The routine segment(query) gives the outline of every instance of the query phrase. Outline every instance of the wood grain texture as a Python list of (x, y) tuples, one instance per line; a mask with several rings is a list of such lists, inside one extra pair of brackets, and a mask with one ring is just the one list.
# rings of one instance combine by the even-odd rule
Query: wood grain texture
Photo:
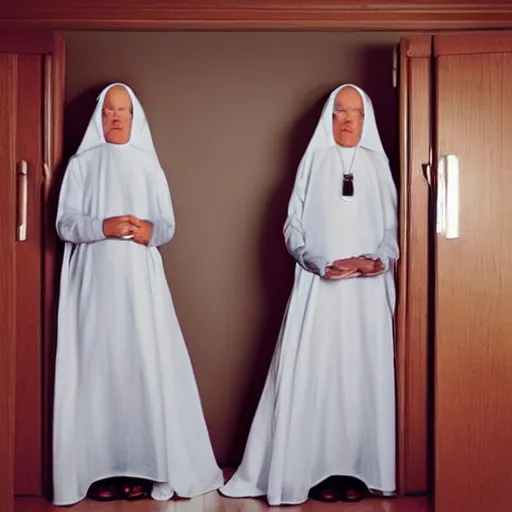
[[(49, 374), (52, 370), (42, 364), (55, 356), (47, 357), (45, 348), (54, 346), (53, 333), (46, 326), (54, 322), (55, 311), (51, 306), (56, 293), (55, 276), (45, 274), (46, 262), (43, 258), (43, 233), (48, 230), (48, 240), (55, 236), (53, 223), (43, 219), (43, 202), (48, 203), (43, 182), (42, 153), (44, 148), (46, 160), (49, 154), (52, 165), (59, 166), (62, 149), (62, 128), (64, 93), (64, 48), (62, 38), (52, 33), (17, 31), (0, 32), (0, 54), (4, 59), (6, 52), (11, 52), (16, 66), (11, 97), (2, 89), (2, 101), (14, 101), (12, 109), (2, 105), (1, 111), (8, 120), (10, 131), (5, 128), (0, 135), (0, 142), (3, 146), (2, 156), (1, 188), (3, 224), (2, 237), (11, 242), (12, 256), (2, 250), (2, 284), (0, 290), (2, 294), (2, 343), (4, 332), (6, 351), (10, 344), (8, 320), (10, 312), (14, 315), (12, 341), (16, 340), (17, 350), (2, 354), (1, 363), (9, 367), (12, 375), (17, 368), (15, 385), (16, 403), (11, 415), (2, 410), (2, 426), (16, 420), (16, 439), (12, 438), (10, 448), (16, 456), (2, 458), (2, 473), (15, 471), (15, 479), (8, 473), (3, 483), (10, 486), (10, 492), (41, 495), (41, 477), (46, 477), (46, 487), (51, 488), (51, 472), (46, 470), (42, 476), (42, 456), (49, 467), (51, 458), (51, 443), (46, 442), (51, 436), (51, 409), (49, 405), (53, 391), (49, 385), (42, 387), (43, 376), (51, 382)], [(28, 240), (22, 243), (15, 242), (16, 217), (16, 162), (23, 159), (29, 162), (29, 215)], [(51, 74), (48, 91), (44, 98), (46, 129), (43, 137), (43, 55), (54, 58), (47, 71)], [(56, 258), (55, 247), (50, 247), (45, 254), (53, 269)], [(11, 388), (1, 385), (0, 390), (1, 400), (8, 400)], [(43, 292), (43, 275), (51, 282)], [(3, 306), (5, 295), (10, 292), (8, 307)], [(14, 267), (9, 272), (8, 257), (13, 258)], [(11, 373), (2, 369), (1, 377), (7, 379)], [(5, 152), (9, 144), (13, 144), (12, 155)], [(7, 71), (2, 70), (2, 80), (8, 80)], [(43, 330), (49, 341), (44, 344), (42, 338)], [(13, 286), (8, 288), (8, 278)], [(43, 411), (46, 421), (42, 421)]]
[[(435, 512), (452, 512), (456, 510), (500, 512), (509, 509), (512, 502), (512, 460), (510, 449), (512, 445), (512, 401), (509, 394), (512, 389), (512, 262), (510, 255), (512, 244), (512, 202), (509, 197), (512, 186), (512, 92), (510, 86), (512, 78), (512, 53), (478, 54), (479, 40), (475, 40), (475, 54), (441, 56), (437, 58), (437, 156), (454, 154), (460, 157), (460, 238), (449, 240), (438, 234), (437, 240), (435, 392)], [(467, 39), (466, 44), (470, 48), (473, 40)]]
[(400, 234), (401, 258), (399, 265), (399, 288), (396, 324), (397, 328), (397, 343), (398, 411), (400, 428), (398, 432), (398, 460), (400, 491), (407, 494), (426, 492), (428, 485), (428, 404), (427, 353), (428, 341), (428, 284), (429, 280), (428, 257), (428, 219), (429, 187), (422, 173), (423, 165), (429, 163), (430, 135), (430, 59), (426, 49), (432, 47), (429, 37), (414, 40), (409, 38), (401, 40), (400, 116), (399, 114), (401, 155)]
[(59, 262), (60, 264), (58, 237), (54, 226), (57, 208), (58, 194), (63, 173), (62, 159), (63, 147), (63, 124), (65, 93), (65, 41), (59, 34), (53, 34), (53, 49), (51, 54), (45, 56), (44, 75), (44, 160), (46, 167), (43, 197), (44, 251), (43, 259), (44, 273), (44, 314), (43, 327), (44, 337), (42, 350), (43, 356), (43, 424), (42, 428), (43, 444), (43, 494), (51, 499), (52, 493), (52, 434), (53, 400), (57, 322)]
[[(73, 512), (140, 512), (269, 512), (277, 508), (269, 507), (263, 499), (232, 499), (223, 497), (216, 492), (212, 492), (205, 495), (188, 500), (180, 500), (174, 499), (167, 502), (158, 502), (147, 500), (129, 503), (121, 501), (106, 503), (85, 500), (72, 507)], [(310, 500), (304, 504), (296, 506), (286, 506), (285, 510), (292, 512), (327, 512), (331, 511), (342, 512), (429, 512), (426, 498), (404, 498), (402, 499), (368, 499), (359, 503), (341, 503), (331, 504), (318, 502)], [(53, 512), (62, 511), (62, 507), (56, 507), (43, 500), (18, 498), (15, 502), (14, 512)]]
[(408, 99), (410, 82), (409, 77), (409, 62), (407, 55), (409, 44), (409, 39), (401, 39), (398, 47), (399, 97), (398, 105), (399, 133), (399, 155), (400, 177), (399, 211), (398, 216), (400, 258), (396, 265), (397, 306), (395, 316), (395, 349), (396, 371), (397, 409), (397, 423), (399, 427), (397, 431), (397, 494), (403, 494), (407, 492), (407, 473), (405, 465), (407, 446), (406, 432), (408, 428), (400, 428), (406, 416), (406, 397), (408, 388), (405, 373), (407, 354), (407, 310), (406, 306), (408, 265), (408, 242), (407, 227), (409, 223), (408, 214), (408, 199), (409, 177), (406, 171), (409, 158), (408, 151), (409, 104)]
[[(0, 32), (0, 48), (3, 53), (8, 52), (18, 54), (33, 54), (50, 53), (53, 51), (54, 39), (52, 32), (35, 30), (15, 30), (7, 28), (3, 28)], [(1, 18), (2, 7), (0, 7), (0, 20)]]
[(17, 63), (16, 55), (0, 52), (0, 216), (2, 223), (0, 230), (0, 374), (0, 495), (2, 510), (13, 510), (14, 463), (14, 427), (15, 405), (15, 313), (15, 243), (16, 209), (15, 196), (16, 192), (15, 171), (16, 87)]
[(429, 270), (429, 200), (430, 188), (424, 173), (425, 166), (430, 163), (430, 131), (431, 123), (430, 100), (431, 60), (427, 57), (409, 59), (410, 90), (409, 95), (409, 160), (407, 170), (409, 181), (407, 192), (409, 204), (407, 234), (409, 241), (407, 267), (407, 324), (406, 337), (407, 343), (405, 375), (407, 390), (405, 410), (407, 415), (404, 422), (407, 426), (406, 439), (407, 447), (405, 465), (408, 469), (407, 478), (407, 487), (410, 492), (425, 492), (428, 487), (428, 472), (430, 455), (428, 451), (429, 399), (428, 377), (429, 317), (429, 281), (431, 277)]
[(316, 0), (307, 3), (299, 0), (151, 0), (145, 2), (141, 0), (90, 0), (48, 0), (44, 3), (37, 0), (8, 0), (3, 2), (0, 11), (0, 24), (13, 28), (24, 27), (33, 27), (49, 29), (149, 29), (160, 30), (179, 29), (313, 29), (390, 30), (430, 30), (483, 29), (512, 27), (512, 4), (505, 0), (495, 0), (486, 4), (473, 0), (450, 1), (438, 0), (431, 2), (412, 0), (401, 2), (394, 0), (347, 0)]
[(420, 34), (416, 35), (412, 34), (403, 39), (403, 47), (402, 52), (405, 56), (410, 58), (417, 57), (421, 57), (430, 58), (432, 54), (432, 46), (433, 40), (431, 35), (424, 34)]
[(42, 416), (42, 305), (43, 300), (42, 277), (42, 180), (42, 93), (42, 56), (34, 55), (18, 55), (17, 105), (16, 163), (18, 167), (23, 159), (28, 163), (27, 240), (16, 242), (16, 382), (15, 494), (41, 496), (42, 466), (41, 462), (42, 444), (41, 434)]
[(495, 31), (489, 32), (466, 34), (448, 34), (434, 38), (434, 56), (449, 55), (459, 55), (480, 53), (481, 54), (489, 53), (512, 52), (512, 32), (508, 31)]

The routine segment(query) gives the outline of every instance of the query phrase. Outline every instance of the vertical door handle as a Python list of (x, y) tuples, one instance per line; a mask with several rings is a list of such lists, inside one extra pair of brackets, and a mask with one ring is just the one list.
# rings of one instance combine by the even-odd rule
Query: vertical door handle
[(47, 186), (49, 185), (51, 177), (51, 174), (49, 166), (46, 162), (44, 163), (43, 164), (43, 175), (44, 185)]
[(454, 239), (459, 238), (459, 224), (460, 208), (459, 185), (460, 180), (459, 171), (459, 159), (457, 155), (447, 155), (440, 158), (438, 166), (437, 195), (437, 217), (436, 221), (437, 233), (442, 235), (447, 239)]
[(18, 216), (17, 239), (19, 241), (25, 241), (27, 237), (28, 196), (28, 161), (22, 160), (19, 165), (18, 178)]

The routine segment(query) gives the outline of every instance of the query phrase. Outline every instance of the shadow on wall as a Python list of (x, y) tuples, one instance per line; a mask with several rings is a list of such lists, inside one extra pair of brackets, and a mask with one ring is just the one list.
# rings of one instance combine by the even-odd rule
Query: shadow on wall
[(287, 213), (288, 204), (293, 187), (298, 166), (319, 119), (322, 109), (327, 98), (327, 94), (301, 114), (291, 128), (288, 143), (287, 157), (283, 163), (282, 181), (269, 199), (261, 225), (259, 237), (259, 277), (262, 285), (265, 309), (262, 315), (261, 329), (255, 333), (256, 340), (252, 345), (259, 348), (252, 366), (252, 373), (246, 382), (245, 399), (241, 402), (245, 405), (240, 412), (229, 455), (229, 465), (238, 465), (241, 460), (249, 430), (263, 387), (277, 339), (288, 299), (292, 288), (295, 263), (286, 248), (283, 235), (283, 228)]
[[(264, 292), (265, 310), (263, 314), (260, 330), (255, 333), (255, 341), (253, 345), (259, 348), (252, 366), (252, 373), (248, 376), (243, 404), (238, 419), (226, 465), (236, 467), (241, 461), (249, 431), (264, 384), (278, 337), (286, 306), (292, 288), (295, 262), (288, 253), (284, 242), (283, 227), (298, 165), (316, 127), (324, 105), (332, 89), (344, 82), (340, 81), (329, 89), (298, 117), (290, 130), (287, 154), (288, 158), (283, 164), (283, 179), (270, 198), (262, 221), (259, 239), (259, 274)], [(398, 171), (397, 95), (392, 82), (392, 67), (393, 47), (376, 46), (364, 49), (362, 56), (367, 65), (360, 68), (367, 70), (367, 76), (355, 84), (361, 87), (372, 99), (377, 123), (384, 147), (389, 159), (393, 175), (398, 185)]]
[(371, 97), (374, 108), (377, 124), (384, 148), (390, 161), (391, 170), (397, 186), (399, 186), (399, 156), (398, 123), (398, 89), (393, 88), (393, 46), (377, 46), (373, 47), (365, 47), (361, 54), (361, 58), (365, 65), (360, 68), (365, 71), (366, 75), (358, 85)]
[(101, 91), (111, 83), (105, 83), (96, 85), (87, 89), (77, 96), (65, 106), (64, 117), (64, 160), (66, 165), (69, 160), (75, 153), (84, 135), (89, 122), (96, 106), (96, 100)]

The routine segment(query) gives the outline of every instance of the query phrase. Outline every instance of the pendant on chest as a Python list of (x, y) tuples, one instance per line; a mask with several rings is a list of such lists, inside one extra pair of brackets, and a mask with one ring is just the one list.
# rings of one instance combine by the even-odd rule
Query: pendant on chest
[(353, 174), (349, 173), (350, 174), (343, 174), (342, 189), (342, 199), (346, 201), (352, 201), (354, 194), (354, 178)]

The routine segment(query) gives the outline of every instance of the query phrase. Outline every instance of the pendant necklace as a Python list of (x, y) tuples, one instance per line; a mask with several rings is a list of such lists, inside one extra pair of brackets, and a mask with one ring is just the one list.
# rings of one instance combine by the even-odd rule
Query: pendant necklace
[(352, 201), (354, 194), (354, 176), (352, 172), (352, 168), (357, 151), (358, 147), (354, 151), (348, 172), (346, 172), (345, 164), (342, 156), (339, 152), (337, 147), (337, 152), (342, 164), (343, 172), (343, 178), (341, 186), (341, 196), (343, 200), (348, 201)]

